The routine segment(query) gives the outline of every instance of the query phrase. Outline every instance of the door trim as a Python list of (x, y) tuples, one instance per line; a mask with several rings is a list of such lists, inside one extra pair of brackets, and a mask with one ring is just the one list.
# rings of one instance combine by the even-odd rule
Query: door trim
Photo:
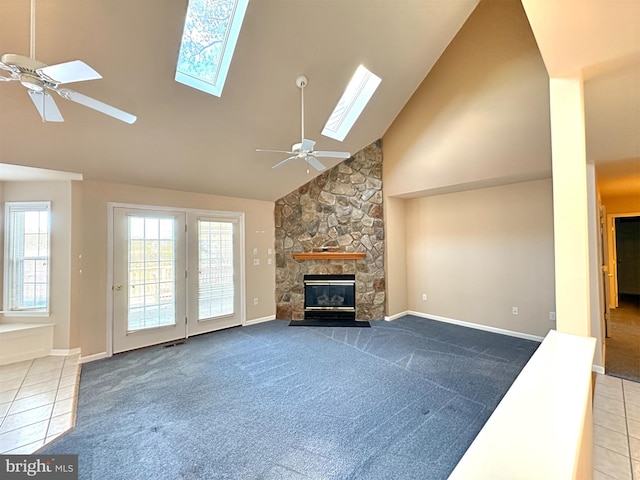
[(610, 308), (617, 308), (619, 299), (617, 273), (617, 250), (616, 241), (615, 220), (617, 218), (634, 217), (640, 217), (640, 212), (633, 212), (629, 213), (607, 213), (607, 235), (609, 236), (607, 262), (609, 270), (612, 274), (610, 282), (611, 285), (610, 290)]
[[(113, 357), (113, 299), (113, 292), (112, 288), (114, 276), (113, 268), (114, 256), (114, 243), (113, 239), (114, 223), (114, 208), (129, 208), (152, 211), (173, 211), (184, 212), (187, 218), (189, 214), (218, 216), (237, 219), (240, 250), (239, 261), (239, 281), (240, 309), (239, 313), (242, 327), (246, 325), (246, 316), (245, 241), (245, 212), (197, 209), (168, 206), (150, 205), (116, 202), (107, 202), (107, 266), (106, 297), (107, 301), (106, 310), (106, 357)], [(191, 254), (187, 250), (187, 255)]]

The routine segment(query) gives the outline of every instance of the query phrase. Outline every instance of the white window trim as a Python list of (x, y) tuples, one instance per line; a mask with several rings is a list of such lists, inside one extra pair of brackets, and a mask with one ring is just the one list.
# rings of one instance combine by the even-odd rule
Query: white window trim
[[(50, 315), (51, 293), (51, 201), (34, 201), (32, 202), (5, 202), (4, 265), (3, 305), (4, 307), (2, 314), (6, 317), (47, 317)], [(11, 228), (11, 212), (20, 210), (24, 211), (37, 210), (43, 210), (48, 212), (47, 239), (48, 262), (47, 277), (47, 302), (45, 308), (23, 309), (11, 309), (10, 300), (10, 291), (11, 279), (10, 268)]]

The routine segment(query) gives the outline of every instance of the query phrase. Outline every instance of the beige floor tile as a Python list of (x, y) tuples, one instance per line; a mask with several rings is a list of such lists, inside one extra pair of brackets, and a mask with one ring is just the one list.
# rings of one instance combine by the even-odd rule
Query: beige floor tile
[(624, 434), (596, 425), (594, 425), (593, 432), (593, 443), (600, 446), (608, 449), (628, 457), (630, 456), (629, 451), (629, 446), (628, 437)]
[(10, 402), (6, 402), (8, 403), (4, 403), (0, 404), (0, 424), (2, 423), (2, 419), (6, 416), (12, 403)]
[(616, 400), (623, 401), (623, 393), (622, 384), (614, 387), (609, 385), (600, 384), (596, 384), (595, 390), (595, 394), (612, 398)]
[(628, 437), (629, 441), (630, 453), (631, 458), (635, 460), (640, 461), (640, 439), (639, 439), (632, 437)]
[(71, 398), (77, 395), (76, 390), (76, 386), (74, 385), (68, 385), (70, 386), (59, 388), (58, 390), (56, 398), (56, 402), (61, 400), (65, 400), (66, 399)]
[(75, 375), (71, 375), (69, 376), (61, 377), (60, 381), (59, 388), (67, 387), (72, 385), (75, 386), (78, 382), (78, 377)]
[(58, 391), (58, 380), (53, 380), (51, 381), (47, 381), (36, 384), (23, 387), (19, 390), (14, 400), (20, 400), (20, 399), (40, 394), (52, 391)]
[(615, 386), (622, 384), (622, 379), (615, 377), (610, 376), (601, 374), (596, 374), (596, 384), (602, 384), (606, 385)]
[(16, 394), (18, 393), (18, 389), (12, 389), (14, 390), (9, 390), (0, 393), (0, 404), (11, 402), (15, 399)]
[(49, 426), (47, 433), (47, 436), (58, 435), (65, 432), (70, 429), (73, 425), (73, 415), (71, 412), (65, 414), (54, 417), (52, 417)]
[(23, 455), (27, 455), (35, 453), (39, 449), (43, 447), (45, 443), (44, 439), (37, 441), (21, 447), (19, 447), (13, 450), (6, 452), (7, 454), (18, 455), (18, 454)]
[(631, 462), (629, 458), (595, 444), (593, 448), (594, 459), (593, 463), (594, 469), (598, 471), (622, 480), (632, 480), (631, 467)]
[(15, 414), (6, 417), (0, 428), (0, 434), (36, 423), (50, 418), (53, 410), (53, 404), (49, 404), (41, 407), (35, 408)]
[(594, 396), (593, 407), (607, 411), (607, 412), (622, 416), (625, 416), (625, 411), (624, 404), (622, 401), (614, 399), (610, 397), (599, 395), (597, 392)]
[(4, 392), (10, 390), (14, 390), (20, 387), (23, 383), (23, 378), (15, 378), (11, 379), (0, 381), (0, 392)]
[(79, 365), (67, 365), (63, 368), (61, 377), (62, 376), (77, 375), (79, 372)]
[(28, 386), (47, 381), (52, 381), (59, 380), (60, 376), (59, 374), (50, 372), (45, 372), (32, 375), (27, 375), (23, 382), (22, 386)]
[(636, 460), (632, 461), (632, 465), (633, 479), (636, 480), (640, 480), (640, 461), (634, 461)]
[(631, 419), (636, 421), (640, 421), (640, 404), (636, 404), (627, 402), (625, 405), (626, 415), (628, 419)]
[(627, 435), (627, 425), (625, 417), (618, 415), (613, 414), (602, 409), (594, 408), (593, 411), (593, 421), (594, 425), (599, 425), (622, 434)]
[(635, 438), (640, 439), (640, 422), (629, 419), (627, 419), (627, 425), (629, 436)]
[(14, 379), (19, 378), (23, 379), (26, 375), (28, 371), (28, 368), (24, 368), (19, 370), (11, 371), (4, 373), (0, 373), (0, 382), (2, 382), (10, 380), (16, 380)]
[(14, 414), (53, 403), (55, 399), (56, 391), (48, 392), (32, 396), (18, 400), (15, 400), (9, 410), (9, 415)]
[(49, 420), (47, 420), (2, 434), (0, 434), (0, 453), (4, 453), (27, 445), (45, 439)]
[(605, 474), (596, 470), (594, 470), (593, 473), (593, 480), (615, 480), (615, 478)]
[(64, 414), (69, 413), (73, 411), (76, 399), (77, 398), (74, 397), (59, 401), (55, 403), (52, 416), (58, 416)]
[(19, 362), (0, 366), (0, 377), (2, 377), (4, 373), (20, 370), (28, 371), (28, 370), (32, 363), (32, 360), (26, 360), (28, 361)]

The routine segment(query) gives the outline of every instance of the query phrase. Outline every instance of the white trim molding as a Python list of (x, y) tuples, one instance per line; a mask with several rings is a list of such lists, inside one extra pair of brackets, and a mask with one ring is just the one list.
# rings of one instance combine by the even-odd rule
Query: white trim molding
[(69, 356), (74, 355), (81, 354), (81, 348), (75, 348), (71, 349), (52, 349), (50, 355), (53, 356)]
[(81, 356), (78, 363), (82, 364), (102, 359), (109, 357), (109, 355), (105, 352), (89, 355), (83, 357)]
[(412, 311), (408, 311), (407, 314), (442, 322), (490, 332), (525, 339), (540, 342), (544, 339), (544, 337), (523, 333), (480, 324), (473, 323), (455, 319), (417, 312)]
[(247, 326), (261, 323), (273, 320), (275, 320), (275, 315), (269, 315), (271, 316), (267, 316), (249, 320), (246, 321), (243, 326)]
[(604, 376), (605, 372), (605, 368), (603, 366), (594, 364), (592, 366), (592, 371), (596, 373), (603, 374)]
[(387, 316), (384, 317), (384, 320), (387, 321), (392, 321), (407, 315), (411, 313), (409, 311), (405, 311), (393, 315)]

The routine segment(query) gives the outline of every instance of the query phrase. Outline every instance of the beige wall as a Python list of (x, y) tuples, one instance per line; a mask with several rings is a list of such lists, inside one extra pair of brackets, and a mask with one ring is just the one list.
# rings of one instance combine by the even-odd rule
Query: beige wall
[[(407, 200), (406, 215), (408, 310), (544, 337), (553, 324), (549, 319), (549, 312), (555, 311), (554, 285), (553, 223), (552, 189), (549, 179), (431, 197)], [(512, 306), (518, 306), (519, 316), (512, 315)], [(427, 301), (422, 300), (422, 293), (427, 293)]]
[(607, 215), (612, 214), (617, 214), (640, 213), (640, 194), (635, 195), (611, 196), (602, 198), (602, 204), (605, 206)]
[[(247, 320), (258, 319), (274, 315), (275, 309), (274, 293), (275, 287), (275, 275), (274, 264), (267, 265), (267, 248), (274, 248), (274, 219), (272, 202), (243, 199), (99, 182), (84, 181), (82, 221), (83, 229), (81, 321), (80, 342), (83, 356), (102, 353), (106, 351), (107, 293), (108, 289), (107, 280), (107, 220), (108, 202), (199, 209), (241, 212), (245, 213), (246, 303)], [(253, 258), (261, 259), (260, 266), (253, 266)], [(253, 298), (259, 298), (259, 305), (253, 305)], [(257, 257), (252, 254), (254, 248), (259, 249)]]
[[(551, 171), (551, 157), (548, 77), (520, 1), (481, 2), (383, 137), (384, 163), (384, 188), (386, 196), (416, 195), (449, 192), (548, 177)], [(537, 145), (535, 149), (522, 150), (522, 143)]]
[(51, 241), (50, 288), (50, 315), (46, 317), (4, 317), (3, 322), (10, 321), (24, 323), (55, 323), (53, 349), (68, 349), (78, 345), (70, 344), (71, 332), (70, 327), (71, 305), (70, 301), (71, 257), (72, 240), (71, 229), (71, 214), (72, 194), (71, 182), (66, 181), (58, 182), (5, 182), (4, 187), (4, 201), (51, 201), (51, 207)]
[(405, 210), (406, 200), (386, 196), (384, 206), (386, 246), (385, 257), (386, 305), (387, 316), (392, 318), (407, 311), (407, 268)]

